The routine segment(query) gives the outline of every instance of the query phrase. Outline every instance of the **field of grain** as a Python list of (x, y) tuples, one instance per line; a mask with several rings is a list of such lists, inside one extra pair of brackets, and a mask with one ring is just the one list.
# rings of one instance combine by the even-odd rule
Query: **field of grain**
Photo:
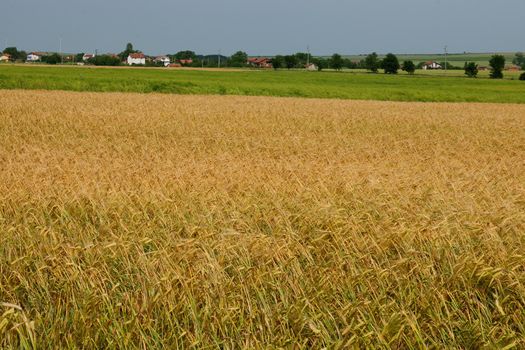
[(485, 104), (438, 104), (221, 96), (185, 96), (0, 90), (0, 348), (367, 348), (524, 348), (525, 339), (525, 105)]

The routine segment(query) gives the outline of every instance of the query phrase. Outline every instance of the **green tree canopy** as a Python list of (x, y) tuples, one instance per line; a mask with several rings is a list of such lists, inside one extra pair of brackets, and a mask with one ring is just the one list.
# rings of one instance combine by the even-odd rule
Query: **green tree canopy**
[(247, 65), (248, 57), (247, 53), (242, 51), (238, 51), (231, 56), (229, 60), (229, 66), (234, 67), (243, 67)]
[(340, 54), (334, 53), (336, 54), (333, 54), (330, 60), (330, 64), (331, 68), (332, 68), (339, 71), (340, 70), (344, 67), (343, 66), (344, 62), (342, 57)]
[(506, 58), (502, 55), (493, 55), (489, 63), (491, 67), (492, 70), (490, 76), (493, 79), (502, 79), (503, 77), (503, 70), (505, 66)]
[(294, 55), (288, 55), (284, 57), (284, 60), (286, 68), (289, 69), (296, 68), (298, 64), (298, 60), (296, 56)]
[(410, 74), (414, 74), (415, 70), (416, 70), (416, 66), (413, 61), (409, 60), (405, 60), (407, 61), (404, 61), (402, 68), (403, 71), (405, 71)]
[(380, 66), (380, 64), (377, 53), (373, 52), (373, 53), (368, 55), (365, 59), (364, 64), (366, 69), (372, 72), (377, 73)]
[(521, 52), (517, 52), (519, 53), (516, 53), (514, 60), (513, 58), (513, 63), (519, 66), (523, 69), (525, 70), (525, 55)]
[(272, 64), (273, 68), (277, 70), (278, 69), (283, 67), (284, 65), (284, 57), (281, 55), (276, 55), (272, 60)]
[(465, 75), (467, 75), (469, 77), (473, 78), (477, 77), (479, 71), (478, 66), (475, 62), (466, 62), (465, 65), (464, 69), (465, 71)]
[(390, 53), (386, 55), (386, 57), (382, 60), (381, 67), (382, 68), (383, 68), (385, 72), (385, 74), (397, 74), (399, 69), (400, 69), (400, 64), (396, 55)]
[(136, 50), (135, 51), (132, 43), (127, 43), (126, 48), (125, 50), (120, 53), (118, 55), (122, 61), (126, 60), (131, 53), (135, 53), (140, 52)]

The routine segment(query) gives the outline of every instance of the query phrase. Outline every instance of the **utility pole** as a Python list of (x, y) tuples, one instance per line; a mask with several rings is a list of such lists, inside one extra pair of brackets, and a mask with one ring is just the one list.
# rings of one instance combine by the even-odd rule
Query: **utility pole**
[(63, 60), (62, 47), (62, 39), (60, 36), (59, 41), (59, 52), (61, 59), (61, 64), (63, 64)]
[(444, 49), (445, 53), (445, 75), (449, 75), (447, 74), (448, 72), (448, 49), (447, 51), (448, 47), (446, 45)]
[(310, 64), (310, 48), (308, 44), (307, 49), (307, 69), (309, 68)]

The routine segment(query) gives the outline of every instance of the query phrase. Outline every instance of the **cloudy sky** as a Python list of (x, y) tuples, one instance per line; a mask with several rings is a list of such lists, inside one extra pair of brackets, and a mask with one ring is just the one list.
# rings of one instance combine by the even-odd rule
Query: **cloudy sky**
[(27, 50), (58, 51), (61, 37), (64, 52), (120, 52), (127, 42), (133, 42), (136, 48), (150, 54), (172, 53), (187, 48), (202, 53), (217, 53), (230, 54), (241, 49), (252, 55), (267, 55), (305, 51), (308, 45), (314, 54), (357, 54), (375, 51), (382, 53), (430, 53), (441, 52), (446, 44), (451, 52), (484, 52), (525, 50), (525, 0), (286, 0), (88, 0), (0, 0), (0, 47), (15, 46)]

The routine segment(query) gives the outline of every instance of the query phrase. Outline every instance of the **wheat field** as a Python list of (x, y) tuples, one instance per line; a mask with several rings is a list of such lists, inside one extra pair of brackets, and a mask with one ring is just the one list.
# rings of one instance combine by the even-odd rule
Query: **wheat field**
[(91, 348), (308, 349), (379, 348), (410, 349), (427, 348), (525, 348), (525, 105), (406, 103), (255, 97), (146, 95), (0, 90), (0, 348)]

